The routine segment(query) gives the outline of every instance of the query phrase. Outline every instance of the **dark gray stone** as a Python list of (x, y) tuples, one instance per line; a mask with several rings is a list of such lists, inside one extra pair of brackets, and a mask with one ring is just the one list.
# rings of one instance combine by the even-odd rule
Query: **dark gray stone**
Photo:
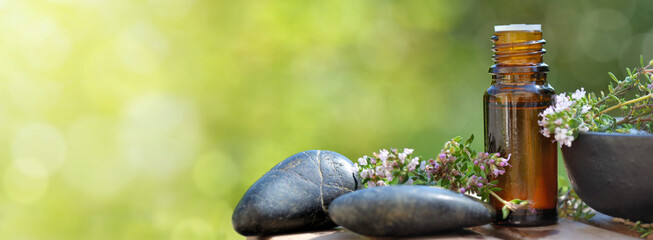
[(331, 201), (339, 196), (357, 190), (359, 182), (354, 175), (353, 163), (343, 155), (330, 151), (312, 150), (295, 154), (278, 164), (265, 174), (250, 187), (239, 202), (234, 211), (232, 218), (233, 227), (239, 233), (246, 236), (257, 235), (268, 235), (287, 232), (305, 231), (330, 228), (336, 226), (328, 217), (327, 208)]
[(351, 231), (364, 235), (376, 237), (405, 237), (430, 235), (441, 232), (486, 224), (491, 221), (491, 210), (483, 203), (459, 193), (440, 188), (425, 186), (418, 186), (400, 185), (396, 186), (375, 187), (361, 190), (338, 197), (329, 206), (330, 216), (334, 222)]

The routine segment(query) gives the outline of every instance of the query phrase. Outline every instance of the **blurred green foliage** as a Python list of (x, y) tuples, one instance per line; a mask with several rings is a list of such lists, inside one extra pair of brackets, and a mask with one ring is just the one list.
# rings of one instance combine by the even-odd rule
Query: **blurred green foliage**
[[(601, 90), (608, 83), (607, 71), (618, 73), (626, 66), (636, 66), (641, 53), (647, 60), (653, 58), (653, 2), (649, 1), (387, 1), (217, 1), (195, 0), (8, 0), (0, 1), (0, 65), (0, 159), (0, 239), (241, 239), (232, 229), (230, 218), (234, 206), (249, 186), (276, 163), (301, 150), (320, 149), (337, 151), (353, 159), (386, 147), (411, 147), (424, 156), (434, 155), (445, 141), (456, 135), (482, 135), (481, 93), (489, 86), (490, 47), (494, 24), (541, 23), (547, 43), (545, 60), (552, 68), (549, 79), (558, 91), (570, 91), (583, 85), (589, 91)], [(482, 140), (475, 147), (482, 149)]]

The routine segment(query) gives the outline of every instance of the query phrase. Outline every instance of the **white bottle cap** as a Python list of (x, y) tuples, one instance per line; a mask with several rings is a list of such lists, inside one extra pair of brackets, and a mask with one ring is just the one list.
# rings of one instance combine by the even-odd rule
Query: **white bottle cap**
[(495, 32), (506, 31), (541, 31), (541, 24), (512, 24), (508, 25), (498, 25), (494, 26), (494, 28)]

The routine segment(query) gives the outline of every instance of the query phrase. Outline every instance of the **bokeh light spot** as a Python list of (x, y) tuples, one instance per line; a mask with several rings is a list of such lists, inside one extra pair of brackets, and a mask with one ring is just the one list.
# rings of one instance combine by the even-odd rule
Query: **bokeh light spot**
[(28, 18), (22, 19), (26, 22), (19, 32), (20, 42), (20, 49), (27, 61), (33, 67), (42, 70), (51, 70), (60, 67), (66, 60), (71, 50), (72, 44), (67, 34), (61, 28), (55, 20), (43, 16), (39, 16), (32, 19)]
[(66, 133), (69, 150), (67, 163), (62, 170), (65, 174), (63, 175), (68, 184), (92, 196), (105, 199), (115, 194), (130, 180), (132, 176), (129, 171), (124, 171), (127, 167), (126, 163), (120, 156), (118, 149), (118, 127), (114, 119), (94, 116), (88, 116), (75, 121), (68, 129)]
[(14, 137), (12, 143), (12, 153), (13, 159), (32, 159), (39, 162), (47, 171), (49, 173), (56, 171), (63, 163), (65, 159), (66, 149), (66, 143), (61, 133), (54, 126), (44, 123), (31, 123), (20, 128)]
[(201, 139), (200, 125), (198, 114), (193, 106), (188, 102), (179, 98), (162, 94), (149, 94), (137, 98), (126, 107), (122, 128), (121, 145), (130, 166), (139, 172), (166, 178), (177, 172), (191, 162), (194, 158)]
[[(651, 31), (647, 34), (644, 37), (644, 39), (642, 43), (641, 53), (644, 57), (644, 59), (651, 59), (653, 56), (653, 44), (650, 43), (653, 43), (653, 29), (651, 29)], [(645, 63), (644, 63), (645, 65), (647, 64)]]
[(592, 59), (597, 61), (604, 62), (610, 61), (616, 59), (621, 49), (621, 42), (627, 40), (622, 38), (631, 34), (629, 26), (624, 27), (627, 21), (624, 15), (618, 11), (605, 9), (597, 9), (585, 14), (580, 23), (578, 39), (580, 47), (587, 56)]
[(138, 73), (149, 73), (157, 70), (167, 55), (168, 49), (168, 43), (164, 35), (157, 29), (148, 23), (137, 23), (124, 30), (117, 40), (116, 50), (119, 58), (126, 69)]
[(6, 192), (10, 199), (17, 203), (24, 204), (29, 204), (37, 201), (43, 197), (47, 190), (49, 182), (48, 174), (46, 169), (40, 162), (33, 159), (25, 158), (20, 158), (18, 159), (14, 159), (13, 163), (7, 168), (5, 169), (4, 180), (4, 185)]
[(22, 111), (29, 114), (40, 114), (56, 106), (61, 94), (62, 88), (59, 82), (45, 80), (39, 81), (30, 78), (24, 75), (16, 75), (11, 77), (9, 84), (9, 91), (13, 104), (19, 108)]

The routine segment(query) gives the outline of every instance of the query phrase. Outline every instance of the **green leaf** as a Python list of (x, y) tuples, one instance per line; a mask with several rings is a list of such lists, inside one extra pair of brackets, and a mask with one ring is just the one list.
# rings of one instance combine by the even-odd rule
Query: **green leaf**
[(591, 219), (592, 218), (597, 214), (594, 213), (590, 213), (592, 214), (587, 214), (585, 218), (587, 220)]
[(392, 181), (391, 181), (387, 184), (391, 185), (395, 185), (399, 184), (399, 177), (397, 176), (395, 176)]
[(481, 171), (480, 167), (478, 165), (474, 165), (474, 168), (473, 168), (476, 174), (480, 174), (484, 171)]
[(447, 188), (449, 188), (450, 183), (449, 179), (441, 179), (441, 186)]
[(652, 233), (653, 233), (653, 228), (649, 230), (644, 232), (640, 237), (643, 238), (645, 238)]
[(606, 114), (602, 114), (604, 115), (601, 115), (602, 120), (606, 121), (607, 122), (614, 122), (614, 117), (611, 116)]
[(465, 142), (465, 146), (471, 146), (469, 145), (473, 142), (474, 138), (474, 134), (471, 134), (471, 135), (467, 141)]
[(504, 218), (505, 220), (508, 216), (510, 211), (507, 207), (508, 206), (504, 206), (502, 209), (503, 220)]
[(625, 81), (626, 84), (624, 85), (626, 86), (630, 84), (632, 81), (633, 83), (634, 78), (633, 80), (633, 76), (629, 76), (627, 77), (626, 77), (624, 81)]
[(608, 72), (608, 73), (612, 80), (615, 80), (613, 81), (617, 82), (619, 81), (616, 77), (612, 72)]
[(576, 128), (583, 122), (577, 119), (570, 119), (568, 122), (569, 126), (572, 128)]
[(619, 133), (626, 133), (630, 132), (630, 130), (626, 128), (621, 128), (614, 130)]
[(493, 187), (492, 189), (491, 187), (491, 191), (496, 192), (503, 190), (502, 189), (497, 187)]

